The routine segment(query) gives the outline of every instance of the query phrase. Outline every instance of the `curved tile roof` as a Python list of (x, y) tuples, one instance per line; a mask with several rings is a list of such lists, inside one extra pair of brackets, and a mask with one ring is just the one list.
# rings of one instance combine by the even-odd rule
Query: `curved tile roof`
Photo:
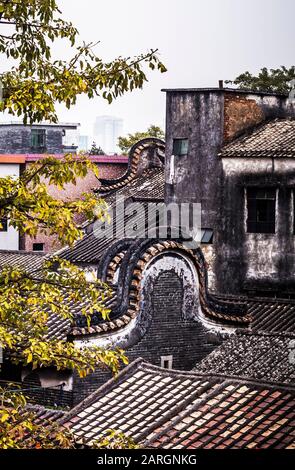
[[(105, 196), (104, 198), (111, 208), (115, 208), (116, 197), (122, 197), (126, 200), (137, 201), (142, 201), (145, 211), (145, 220), (147, 220), (148, 203), (153, 204), (156, 211), (156, 205), (164, 201), (164, 172), (163, 168), (152, 168), (144, 171), (142, 175), (133, 180), (132, 182), (118, 190), (114, 195)], [(121, 224), (115, 234), (105, 238), (97, 237), (95, 230), (90, 233), (85, 235), (82, 239), (76, 242), (72, 248), (66, 247), (58, 252), (57, 255), (72, 262), (81, 264), (86, 263), (93, 264), (97, 264), (105, 251), (115, 241), (124, 237), (124, 224)], [(129, 216), (125, 215), (125, 224), (127, 221)], [(143, 221), (139, 218), (139, 222)]]
[[(99, 179), (101, 186), (97, 189), (94, 190), (99, 193), (107, 193), (122, 188), (130, 183), (138, 177), (140, 166), (142, 162), (145, 168), (162, 167), (164, 159), (165, 146), (165, 142), (160, 139), (152, 137), (143, 139), (133, 145), (129, 152), (128, 159), (128, 169), (124, 175), (117, 179)], [(143, 153), (146, 151), (153, 153), (153, 156), (150, 155), (148, 161), (143, 162)], [(163, 152), (161, 156), (159, 152)]]

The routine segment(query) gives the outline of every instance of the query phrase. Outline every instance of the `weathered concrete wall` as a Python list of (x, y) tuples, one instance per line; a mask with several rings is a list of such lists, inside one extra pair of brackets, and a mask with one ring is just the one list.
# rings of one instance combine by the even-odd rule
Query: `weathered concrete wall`
[[(273, 288), (284, 290), (294, 287), (295, 265), (294, 205), (293, 191), (295, 187), (295, 162), (291, 159), (259, 159), (223, 158), (224, 177), (221, 210), (221, 225), (216, 234), (218, 246), (216, 266), (219, 290), (231, 292), (239, 292), (244, 285), (254, 289)], [(276, 225), (274, 234), (252, 233), (247, 233), (247, 209), (246, 186), (270, 186), (276, 188)]]
[[(185, 93), (167, 93), (166, 158), (166, 202), (194, 202), (202, 204), (202, 226), (213, 228), (215, 224), (217, 207), (214, 202), (218, 197), (218, 192), (220, 185), (219, 180), (221, 173), (221, 161), (215, 157), (220, 148), (223, 137), (223, 98), (222, 94), (196, 93), (189, 92)], [(173, 185), (168, 182), (169, 177), (174, 138), (189, 138), (189, 150), (187, 156), (175, 157), (175, 181)]]
[[(242, 181), (246, 182), (257, 173), (261, 176), (265, 186), (269, 181), (269, 171), (263, 176), (264, 170), (260, 170), (256, 163), (244, 162), (249, 165), (249, 179), (243, 167), (244, 163), (240, 161), (234, 175), (223, 171), (222, 161), (218, 154), (223, 144), (264, 121), (278, 117), (295, 117), (295, 105), (283, 96), (236, 92), (221, 89), (217, 90), (172, 90), (167, 92), (166, 135), (166, 202), (187, 202), (202, 203), (202, 227), (214, 229), (214, 241), (210, 258), (212, 268), (210, 280), (212, 287), (221, 292), (240, 292), (246, 279), (256, 271), (261, 274), (261, 268), (255, 266), (254, 260), (259, 259), (260, 251), (264, 249), (263, 236), (254, 241), (246, 235), (242, 220), (244, 221), (244, 197)], [(275, 267), (270, 263), (266, 263), (263, 278), (266, 270), (275, 279), (287, 279), (291, 274), (289, 256), (284, 254), (286, 248), (288, 253), (292, 252), (290, 232), (285, 241), (283, 232), (290, 229), (278, 226), (277, 242), (274, 242), (273, 251)], [(185, 138), (189, 140), (188, 155), (180, 157), (172, 157), (173, 147), (173, 139)], [(281, 188), (285, 184), (293, 170), (288, 171), (288, 162), (285, 162), (285, 169), (281, 168), (274, 180)], [(279, 197), (282, 213), (286, 213), (289, 196), (284, 196), (284, 203), (280, 192)], [(248, 267), (249, 258), (253, 260)], [(278, 259), (282, 253), (282, 259)]]

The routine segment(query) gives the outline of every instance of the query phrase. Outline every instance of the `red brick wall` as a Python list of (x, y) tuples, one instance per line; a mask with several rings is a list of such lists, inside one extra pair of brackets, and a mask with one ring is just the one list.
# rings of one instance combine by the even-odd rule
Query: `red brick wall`
[(262, 110), (255, 100), (246, 98), (242, 95), (226, 93), (225, 95), (224, 110), (224, 138), (225, 142), (231, 140), (246, 130), (262, 122), (265, 118), (264, 114)]
[[(82, 194), (91, 192), (93, 188), (97, 188), (99, 186), (99, 182), (93, 172), (89, 172), (87, 176), (83, 179), (78, 179), (76, 186), (72, 184), (67, 184), (65, 190), (60, 190), (54, 186), (49, 186), (49, 193), (58, 199), (77, 200)], [(35, 239), (26, 236), (21, 239), (21, 249), (32, 252), (34, 243), (44, 243), (44, 252), (51, 252), (55, 251), (61, 247), (55, 236), (49, 236), (45, 234), (39, 233)], [(117, 178), (123, 175), (127, 169), (127, 164), (117, 163), (98, 163), (99, 173), (99, 177), (113, 179)]]

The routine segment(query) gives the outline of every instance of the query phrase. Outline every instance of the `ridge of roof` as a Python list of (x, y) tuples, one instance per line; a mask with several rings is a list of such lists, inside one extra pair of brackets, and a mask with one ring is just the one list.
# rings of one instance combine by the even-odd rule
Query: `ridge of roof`
[(236, 335), (238, 336), (259, 337), (267, 337), (288, 338), (295, 338), (295, 334), (294, 332), (282, 331), (276, 331), (256, 330), (249, 330), (241, 329), (236, 331)]
[[(109, 193), (124, 187), (129, 183), (130, 183), (138, 177), (138, 173), (142, 152), (149, 149), (157, 149), (157, 151), (160, 149), (165, 150), (165, 142), (159, 138), (151, 137), (147, 137), (135, 143), (131, 148), (128, 155), (128, 167), (126, 172), (120, 177), (116, 179), (106, 179), (98, 178), (102, 185), (98, 188), (94, 188), (93, 191), (100, 194), (103, 193)], [(163, 166), (163, 161), (159, 158), (159, 154), (157, 152), (157, 157), (150, 161), (150, 165), (144, 169), (159, 167)]]
[(15, 254), (23, 256), (23, 255), (34, 256), (44, 257), (48, 255), (47, 254), (43, 252), (39, 252), (20, 250), (12, 250), (0, 249), (0, 254)]
[(278, 96), (288, 98), (288, 93), (279, 92), (261, 91), (256, 91), (252, 89), (248, 89), (228, 87), (198, 87), (196, 88), (165, 88), (160, 90), (163, 92), (200, 92), (217, 92), (222, 93), (227, 92), (225, 93), (248, 94), (257, 95)]

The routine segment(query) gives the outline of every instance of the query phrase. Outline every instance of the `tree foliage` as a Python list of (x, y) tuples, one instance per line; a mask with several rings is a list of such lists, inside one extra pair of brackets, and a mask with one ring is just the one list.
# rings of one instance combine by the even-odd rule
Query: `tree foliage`
[(235, 85), (242, 89), (257, 91), (273, 92), (282, 93), (289, 93), (292, 88), (291, 81), (295, 79), (295, 65), (288, 68), (284, 66), (279, 67), (281, 68), (274, 69), (262, 68), (257, 76), (253, 75), (248, 71), (241, 74), (233, 80), (227, 80), (226, 83)]
[(137, 449), (141, 446), (134, 442), (132, 438), (121, 432), (114, 430), (108, 430), (105, 435), (96, 441), (93, 442), (91, 447), (98, 449)]
[(88, 219), (92, 219), (95, 211), (97, 217), (102, 217), (106, 210), (107, 206), (103, 200), (94, 198), (91, 194), (83, 194), (81, 198), (75, 201), (62, 201), (56, 199), (48, 193), (48, 185), (54, 185), (59, 189), (64, 189), (66, 183), (76, 184), (76, 178), (82, 178), (86, 176), (88, 171), (92, 170), (97, 177), (99, 169), (83, 156), (79, 157), (68, 154), (62, 159), (51, 156), (32, 164), (22, 173), (20, 178), (8, 177), (0, 178), (0, 219), (9, 218), (10, 225), (24, 233), (33, 237), (40, 231), (52, 235), (56, 235), (61, 243), (72, 245), (74, 241), (81, 237), (84, 232), (75, 224), (75, 215), (83, 213)]
[[(1, 266), (0, 277), (0, 345), (11, 362), (36, 369), (42, 367), (53, 366), (57, 369), (74, 369), (82, 377), (98, 368), (108, 368), (115, 374), (122, 363), (128, 362), (123, 352), (119, 349), (113, 351), (96, 347), (78, 349), (74, 344), (49, 335), (48, 325), (49, 319), (55, 316), (68, 323), (73, 321), (73, 306), (78, 305), (80, 313), (90, 325), (92, 312), (100, 312), (103, 318), (108, 318), (109, 311), (105, 308), (105, 301), (111, 294), (109, 287), (99, 280), (89, 283), (81, 269), (65, 260), (54, 256), (45, 260), (40, 268), (32, 269), (24, 269), (8, 266)], [(75, 183), (77, 177), (84, 177), (89, 169), (97, 173), (97, 167), (84, 157), (66, 156), (63, 161), (50, 157), (33, 164), (18, 178), (6, 177), (0, 179), (0, 218), (7, 218), (9, 224), (32, 237), (38, 229), (57, 234), (62, 243), (72, 245), (82, 234), (81, 229), (75, 225), (74, 217), (77, 212), (84, 212), (92, 221), (94, 216), (103, 219), (106, 206), (104, 202), (88, 195), (83, 200), (67, 202), (55, 200), (48, 192), (48, 188), (43, 181), (44, 177), (61, 189), (69, 182)], [(35, 445), (39, 447), (70, 446), (69, 433), (59, 429), (57, 425), (43, 428), (41, 422), (37, 427), (32, 414), (28, 413), (24, 417), (23, 406), (26, 401), (20, 391), (15, 393), (0, 389), (0, 448), (18, 447)], [(33, 438), (38, 435), (38, 440)]]
[(89, 150), (89, 154), (92, 155), (105, 155), (105, 153), (101, 147), (99, 146), (97, 146), (96, 142), (93, 142), (92, 145), (91, 149)]
[[(63, 103), (69, 108), (76, 103), (77, 97), (84, 94), (91, 98), (99, 95), (110, 103), (117, 97), (134, 89), (142, 88), (143, 84), (147, 81), (146, 68), (153, 70), (157, 69), (161, 72), (166, 72), (165, 67), (157, 55), (157, 50), (152, 50), (133, 58), (120, 56), (113, 61), (105, 62), (95, 53), (95, 44), (78, 43), (78, 32), (72, 23), (64, 20), (56, 0), (0, 0), (0, 56), (6, 57), (13, 60), (15, 65), (1, 75), (4, 89), (4, 98), (0, 106), (0, 111), (6, 111), (13, 115), (22, 116), (25, 122), (39, 122), (45, 119), (53, 122), (57, 122), (56, 103)], [(68, 40), (73, 51), (72, 58), (68, 61), (53, 57), (51, 45), (55, 40)]]
[[(107, 63), (95, 54), (95, 43), (78, 43), (78, 32), (75, 26), (63, 19), (56, 0), (0, 0), (0, 56), (3, 64), (6, 58), (7, 68), (0, 76), (3, 93), (0, 110), (22, 118), (25, 124), (46, 120), (57, 122), (56, 103), (63, 103), (69, 108), (75, 104), (79, 95), (85, 95), (89, 98), (99, 96), (111, 103), (117, 97), (129, 91), (141, 88), (147, 80), (146, 69), (166, 71), (155, 49), (135, 57), (120, 57)], [(109, 287), (99, 281), (87, 282), (84, 272), (67, 261), (54, 257), (46, 260), (41, 268), (33, 270), (1, 265), (0, 278), (0, 346), (12, 362), (36, 369), (42, 367), (53, 366), (59, 369), (74, 369), (82, 377), (99, 367), (107, 368), (116, 374), (120, 365), (128, 362), (122, 350), (108, 350), (97, 347), (83, 349), (49, 334), (48, 321), (54, 316), (67, 323), (73, 322), (73, 305), (79, 305), (81, 313), (90, 325), (92, 312), (100, 312), (103, 318), (109, 317), (104, 300), (111, 295)], [(106, 204), (88, 194), (76, 201), (65, 201), (57, 200), (49, 194), (48, 185), (55, 185), (62, 190), (68, 182), (75, 184), (77, 178), (85, 177), (90, 170), (97, 174), (97, 168), (85, 156), (75, 157), (68, 155), (62, 160), (49, 157), (31, 165), (17, 178), (12, 177), (0, 178), (0, 221), (7, 220), (9, 225), (33, 238), (38, 231), (57, 236), (60, 242), (70, 246), (83, 235), (82, 229), (75, 222), (75, 215), (83, 213), (90, 221), (94, 218), (106, 219)], [(27, 401), (21, 391), (0, 388), (0, 448), (29, 447), (70, 447), (74, 444), (71, 435), (57, 425), (47, 426), (36, 422), (34, 414), (23, 409)], [(68, 60), (53, 57), (52, 42), (68, 39), (73, 56)]]
[(151, 125), (147, 130), (148, 131), (141, 132), (137, 132), (133, 134), (128, 133), (128, 136), (124, 137), (123, 136), (119, 137), (118, 141), (118, 145), (121, 150), (123, 154), (127, 154), (132, 146), (140, 140), (149, 137), (153, 137), (161, 139), (165, 139), (165, 134), (163, 130), (159, 127), (155, 125)]
[(0, 449), (7, 449), (46, 448), (50, 449), (57, 448), (73, 448), (75, 444), (73, 436), (69, 430), (61, 427), (56, 423), (51, 423), (44, 420), (37, 422), (34, 411), (26, 408), (27, 403), (24, 395), (12, 384), (8, 384), (4, 387), (0, 387), (0, 398), (1, 402), (0, 413)]

